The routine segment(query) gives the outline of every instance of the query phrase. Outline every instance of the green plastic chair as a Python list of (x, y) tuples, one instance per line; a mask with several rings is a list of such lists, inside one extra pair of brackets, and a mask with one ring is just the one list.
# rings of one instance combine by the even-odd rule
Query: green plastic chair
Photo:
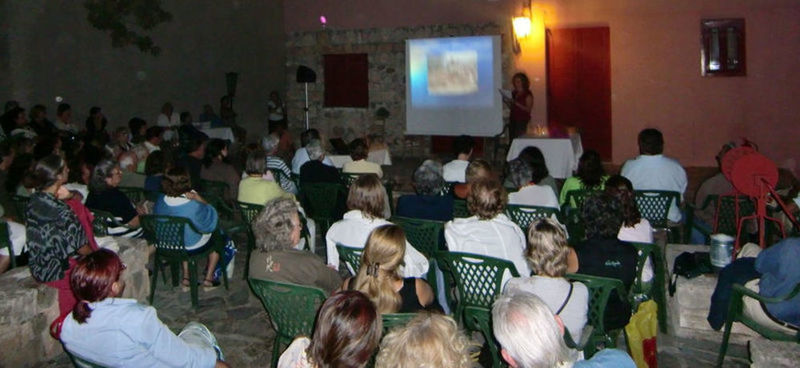
[[(658, 306), (657, 312), (659, 327), (662, 333), (667, 333), (667, 309), (665, 289), (666, 273), (664, 262), (659, 247), (653, 243), (631, 243), (637, 250), (636, 276), (629, 295), (633, 314), (636, 310), (639, 303), (646, 300), (653, 300)], [(649, 283), (645, 283), (642, 278), (648, 256), (651, 260), (653, 268), (653, 278)]]
[(406, 217), (394, 216), (389, 220), (398, 225), (404, 230), (407, 240), (415, 249), (419, 251), (429, 259), (434, 256), (436, 252), (442, 249), (441, 243), (444, 226), (444, 222), (440, 221), (410, 218)]
[(492, 355), (493, 367), (501, 367), (502, 361), (498, 348), (493, 336), (491, 325), (491, 310), (493, 302), (502, 291), (502, 282), (505, 272), (509, 271), (512, 277), (520, 277), (513, 263), (506, 260), (480, 255), (457, 252), (437, 252), (436, 258), (438, 263), (443, 266), (443, 271), (452, 273), (458, 294), (458, 302), (455, 308), (455, 319), (462, 322), (467, 330), (481, 332), (484, 336)]
[(453, 188), (455, 184), (459, 184), (456, 182), (445, 182), (443, 186), (442, 186), (440, 190), (439, 195), (446, 196), (451, 196), (452, 194)]
[(345, 187), (349, 188), (352, 183), (356, 181), (363, 174), (359, 173), (341, 173), (340, 176), (341, 176), (341, 180)]
[(340, 202), (340, 198), (345, 198), (347, 195), (345, 187), (337, 183), (304, 183), (301, 188), (303, 206), (310, 218), (313, 218), (319, 228), (319, 234), (325, 234), (330, 225), (340, 218), (337, 207)]
[(579, 190), (571, 190), (567, 192), (564, 204), (562, 206), (562, 211), (568, 208), (580, 210), (586, 198), (598, 192), (597, 190), (592, 190), (583, 189)]
[(506, 208), (506, 215), (521, 228), (524, 233), (527, 233), (529, 226), (535, 220), (556, 216), (558, 216), (559, 210), (555, 208), (538, 206), (508, 205)]
[(246, 224), (247, 246), (247, 261), (245, 265), (244, 279), (247, 279), (249, 272), (249, 261), (252, 250), (255, 248), (255, 237), (252, 231), (251, 224), (253, 220), (264, 207), (263, 205), (259, 205), (237, 201), (236, 204), (243, 222)]
[(566, 226), (569, 236), (568, 243), (573, 246), (574, 246), (585, 240), (585, 232), (581, 217), (581, 209), (586, 198), (599, 192), (595, 190), (572, 190), (567, 192), (565, 201), (561, 208), (561, 212), (560, 221)]
[(383, 329), (384, 335), (394, 328), (404, 326), (411, 320), (417, 316), (417, 313), (388, 313), (381, 315), (383, 324)]
[(628, 298), (627, 293), (621, 280), (609, 278), (579, 274), (567, 274), (566, 278), (573, 281), (579, 281), (587, 287), (589, 294), (588, 322), (593, 328), (592, 332), (584, 349), (586, 359), (590, 358), (599, 350), (609, 347), (616, 347), (616, 338), (621, 330), (609, 331), (605, 328), (604, 318), (607, 305), (613, 291), (616, 290), (619, 296), (624, 300)]
[(708, 229), (697, 226), (694, 222), (694, 209), (691, 204), (687, 204), (690, 208), (687, 214), (687, 218), (684, 236), (684, 243), (689, 243), (692, 229), (696, 229), (705, 236), (706, 244), (709, 244), (710, 235), (716, 233), (722, 233), (727, 234), (733, 237), (737, 237), (737, 226), (739, 219), (745, 216), (753, 215), (755, 211), (755, 207), (751, 199), (747, 196), (739, 195), (738, 197), (726, 195), (721, 196), (717, 195), (708, 195), (699, 209), (704, 210), (712, 205), (715, 206), (715, 224), (709, 224), (713, 227)]
[(756, 332), (770, 340), (781, 341), (786, 341), (800, 343), (800, 333), (794, 328), (796, 332), (791, 335), (784, 332), (776, 331), (760, 324), (747, 315), (743, 312), (744, 300), (745, 297), (756, 299), (763, 306), (770, 303), (777, 303), (793, 299), (800, 293), (800, 283), (798, 283), (791, 292), (782, 296), (771, 298), (760, 295), (752, 290), (748, 289), (740, 284), (733, 284), (731, 298), (729, 302), (727, 318), (725, 323), (723, 337), (717, 361), (717, 367), (722, 367), (727, 350), (733, 322), (739, 322)]
[(471, 215), (468, 209), (466, 200), (462, 199), (453, 199), (453, 218), (463, 218), (470, 217)]
[(121, 223), (116, 219), (114, 215), (106, 211), (95, 209), (90, 209), (94, 217), (92, 224), (92, 228), (95, 236), (103, 237), (109, 235), (108, 228), (111, 227), (125, 227), (125, 225)]
[(680, 204), (680, 193), (672, 191), (652, 190), (635, 190), (634, 194), (637, 205), (642, 217), (648, 220), (653, 228), (664, 229), (669, 232), (670, 241), (677, 242), (679, 238), (676, 230), (669, 228), (668, 223), (668, 215), (669, 209), (672, 203)]
[(361, 260), (361, 256), (363, 252), (363, 248), (359, 248), (347, 246), (337, 243), (336, 246), (340, 261), (344, 263), (347, 267), (350, 272), (353, 276), (357, 275), (360, 267)]
[[(200, 233), (189, 219), (183, 217), (156, 215), (141, 215), (140, 220), (144, 231), (144, 235), (148, 242), (156, 247), (154, 259), (154, 264), (159, 265), (162, 260), (170, 264), (173, 274), (173, 285), (177, 287), (178, 281), (177, 275), (183, 261), (188, 262), (192, 306), (196, 308), (198, 304), (197, 260), (207, 258), (208, 253), (212, 251), (223, 254), (222, 244), (216, 244), (204, 252), (190, 255), (185, 248), (184, 230), (187, 226), (196, 232)], [(151, 277), (151, 291), (149, 301), (151, 305), (153, 304), (159, 267), (154, 267)], [(222, 272), (224, 285), (228, 289), (227, 272)]]
[(16, 261), (16, 257), (14, 253), (12, 244), (10, 240), (10, 232), (6, 221), (0, 221), (0, 248), (5, 247), (8, 251), (9, 256), (10, 260), (9, 270), (17, 266)]
[(261, 301), (270, 317), (276, 335), (273, 345), (271, 367), (277, 367), (278, 360), (285, 346), (289, 345), (297, 336), (312, 336), (315, 319), (319, 308), (325, 300), (326, 296), (323, 290), (317, 288), (273, 281), (248, 278), (249, 284), (254, 293)]
[(25, 224), (27, 221), (26, 214), (27, 216), (27, 206), (30, 199), (31, 198), (23, 196), (17, 195), (12, 195), (11, 198), (12, 203), (22, 223)]
[(278, 184), (283, 188), (288, 186), (289, 188), (288, 183), (290, 183), (296, 188), (298, 187), (297, 186), (295, 182), (281, 170), (277, 169), (270, 169), (271, 174), (272, 173), (273, 177)]
[(149, 199), (148, 194), (143, 188), (131, 187), (116, 187), (123, 193), (124, 193), (133, 204), (137, 205)]
[(228, 220), (232, 220), (234, 211), (233, 210), (226, 200), (226, 196), (228, 192), (229, 187), (227, 183), (219, 181), (214, 181), (201, 179), (201, 196), (218, 211), (221, 218)]

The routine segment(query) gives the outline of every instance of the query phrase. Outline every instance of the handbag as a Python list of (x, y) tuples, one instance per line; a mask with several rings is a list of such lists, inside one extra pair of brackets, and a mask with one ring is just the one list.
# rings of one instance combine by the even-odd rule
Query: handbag
[(675, 260), (673, 266), (671, 278), (669, 286), (669, 292), (670, 296), (673, 296), (676, 289), (677, 276), (682, 276), (688, 279), (694, 278), (702, 274), (710, 273), (714, 273), (710, 260), (710, 256), (708, 252), (682, 252)]

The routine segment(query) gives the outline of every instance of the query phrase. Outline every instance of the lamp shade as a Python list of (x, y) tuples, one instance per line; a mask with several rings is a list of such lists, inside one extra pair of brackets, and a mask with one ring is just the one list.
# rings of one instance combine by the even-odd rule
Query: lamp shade
[(516, 17), (512, 19), (512, 23), (515, 36), (518, 38), (522, 38), (528, 36), (531, 32), (531, 19), (528, 17)]

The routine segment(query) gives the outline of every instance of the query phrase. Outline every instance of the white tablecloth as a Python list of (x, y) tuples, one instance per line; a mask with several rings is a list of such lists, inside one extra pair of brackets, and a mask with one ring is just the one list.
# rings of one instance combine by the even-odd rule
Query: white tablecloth
[[(376, 151), (370, 152), (367, 161), (373, 162), (378, 164), (387, 166), (392, 164), (391, 158), (388, 150), (380, 150)], [(348, 155), (326, 155), (333, 163), (336, 168), (342, 168), (344, 164), (352, 161), (352, 158)]]
[(554, 178), (563, 179), (570, 177), (575, 169), (577, 169), (578, 160), (583, 153), (582, 143), (579, 134), (575, 134), (568, 138), (517, 138), (513, 140), (507, 154), (507, 161), (511, 161), (517, 157), (521, 151), (530, 146), (535, 146), (541, 150), (545, 158), (546, 164), (549, 172)]
[(235, 142), (235, 137), (233, 133), (231, 128), (227, 127), (221, 127), (213, 128), (210, 126), (212, 122), (196, 122), (192, 124), (199, 130), (204, 133), (210, 138), (214, 138), (226, 140), (230, 141), (231, 143)]

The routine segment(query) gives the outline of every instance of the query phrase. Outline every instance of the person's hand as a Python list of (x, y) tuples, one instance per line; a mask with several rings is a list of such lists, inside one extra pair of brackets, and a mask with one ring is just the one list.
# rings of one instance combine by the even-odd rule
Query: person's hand
[(59, 186), (55, 194), (56, 198), (61, 200), (65, 200), (69, 199), (74, 195), (67, 188), (63, 186)]

